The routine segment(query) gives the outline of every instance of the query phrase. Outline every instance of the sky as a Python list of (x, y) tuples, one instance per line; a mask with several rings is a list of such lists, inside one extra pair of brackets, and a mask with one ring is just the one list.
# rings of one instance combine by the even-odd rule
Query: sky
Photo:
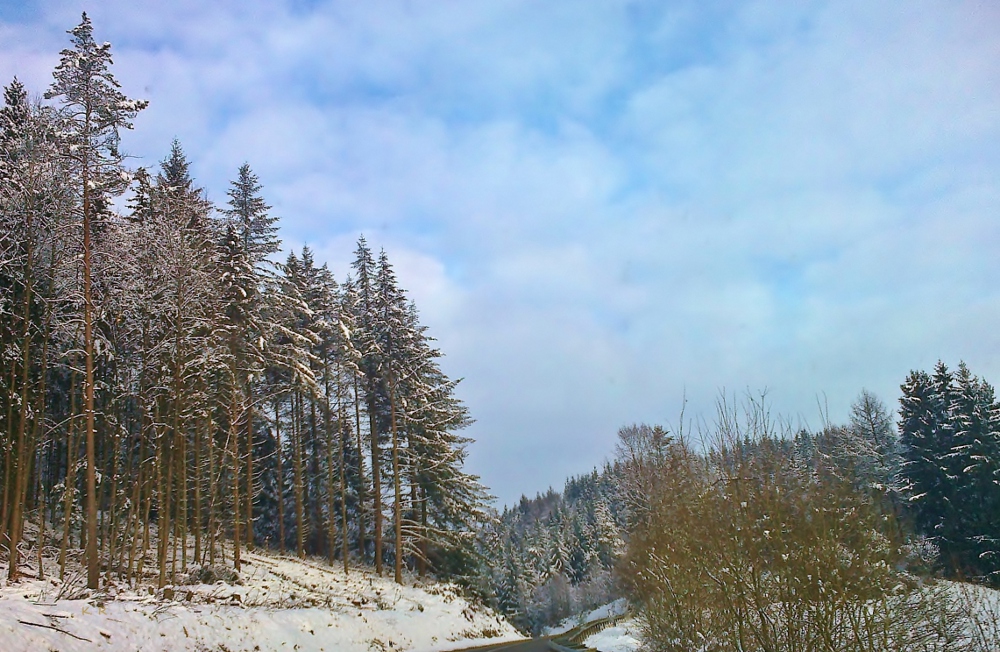
[(386, 251), (440, 348), (473, 418), (468, 465), (504, 505), (555, 486), (614, 457), (617, 428), (637, 421), (677, 427), (681, 417), (710, 429), (719, 394), (765, 393), (772, 414), (799, 428), (846, 421), (852, 402), (865, 387), (894, 409), (907, 371), (964, 360), (978, 376), (1000, 383), (1000, 5), (994, 2), (870, 1), (425, 0), (61, 1), (0, 0), (0, 84), (16, 76), (40, 96), (72, 29), (87, 10), (99, 41), (110, 41), (124, 93), (151, 102), (122, 141), (137, 165), (156, 165), (177, 137), (191, 160), (194, 178), (218, 204), (241, 163), (250, 162), (280, 223), (285, 249), (307, 245), (343, 279), (359, 235)]

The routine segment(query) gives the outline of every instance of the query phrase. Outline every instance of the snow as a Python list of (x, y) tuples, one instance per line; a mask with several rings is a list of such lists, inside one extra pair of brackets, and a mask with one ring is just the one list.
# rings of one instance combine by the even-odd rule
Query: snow
[(641, 646), (638, 630), (638, 626), (635, 619), (627, 619), (616, 625), (594, 634), (584, 640), (584, 645), (600, 652), (636, 652)]
[(624, 614), (628, 607), (626, 599), (622, 598), (596, 608), (592, 611), (570, 617), (565, 619), (556, 626), (546, 628), (542, 631), (544, 636), (551, 636), (564, 633), (581, 625), (605, 618)]
[(240, 586), (223, 583), (180, 585), (152, 594), (146, 586), (136, 590), (112, 587), (111, 593), (91, 593), (75, 599), (56, 599), (62, 589), (64, 595), (88, 594), (67, 577), (67, 586), (55, 580), (28, 580), (0, 587), (0, 649), (12, 652), (25, 650), (163, 652), (178, 650), (214, 650), (230, 652), (311, 651), (363, 652), (396, 650), (431, 651), (451, 650), (479, 644), (519, 640), (523, 637), (505, 620), (483, 606), (470, 604), (454, 586), (409, 578), (404, 586), (374, 575), (369, 569), (353, 569), (345, 576), (342, 567), (332, 568), (317, 562), (260, 554), (247, 554)]
[[(945, 581), (944, 586), (951, 597), (968, 608), (967, 636), (978, 645), (975, 649), (1000, 649), (1000, 591), (981, 586)], [(628, 618), (613, 626), (587, 637), (583, 642), (584, 645), (600, 652), (637, 652), (642, 646), (639, 626), (636, 618)], [(614, 609), (606, 609), (617, 603), (612, 603), (584, 616), (587, 622), (604, 616), (591, 616), (597, 612), (605, 610), (605, 616), (614, 614)]]

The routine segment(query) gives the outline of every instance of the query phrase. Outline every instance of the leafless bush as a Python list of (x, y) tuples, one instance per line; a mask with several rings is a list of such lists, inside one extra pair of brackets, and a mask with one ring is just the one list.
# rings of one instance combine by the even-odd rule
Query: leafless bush
[(644, 511), (632, 534), (621, 574), (641, 604), (646, 644), (654, 651), (751, 652), (808, 652), (913, 650), (920, 652), (966, 650), (961, 616), (947, 595), (898, 571), (904, 552), (892, 514), (885, 511), (877, 498), (860, 491), (850, 482), (797, 463), (788, 439), (777, 436), (775, 424), (758, 398), (738, 408), (720, 400), (718, 419), (705, 451), (698, 451), (686, 438), (636, 426), (623, 435), (619, 453), (631, 476), (631, 487)]
[(1000, 649), (1000, 593), (971, 584), (955, 584), (954, 597), (953, 602), (957, 611), (957, 619), (964, 623), (969, 643), (969, 649), (975, 652), (994, 652)]

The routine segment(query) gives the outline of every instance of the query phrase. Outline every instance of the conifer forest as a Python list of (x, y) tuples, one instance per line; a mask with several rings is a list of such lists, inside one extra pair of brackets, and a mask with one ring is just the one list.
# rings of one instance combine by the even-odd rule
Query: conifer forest
[(237, 169), (223, 203), (212, 203), (193, 177), (181, 143), (175, 141), (157, 167), (132, 167), (118, 144), (147, 102), (131, 99), (115, 80), (110, 44), (95, 41), (91, 22), (84, 14), (40, 102), (16, 78), (6, 86), (0, 120), (0, 397), (2, 505), (0, 544), (8, 553), (7, 577), (14, 580), (23, 564), (22, 537), (27, 519), (58, 529), (60, 574), (69, 558), (83, 558), (89, 587), (98, 588), (103, 576), (134, 582), (151, 575), (161, 587), (192, 564), (232, 563), (239, 571), (242, 551), (258, 547), (326, 557), (331, 564), (357, 560), (392, 570), (398, 582), (404, 566), (422, 573), (444, 568), (471, 545), (472, 525), (483, 517), (488, 492), (463, 466), (468, 441), (460, 434), (471, 418), (439, 365), (440, 353), (385, 256), (358, 239), (351, 275), (338, 281), (306, 248), (278, 260), (277, 220), (250, 165)]

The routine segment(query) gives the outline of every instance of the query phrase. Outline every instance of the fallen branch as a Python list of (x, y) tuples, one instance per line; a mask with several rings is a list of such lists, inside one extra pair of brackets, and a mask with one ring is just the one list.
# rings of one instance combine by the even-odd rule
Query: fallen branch
[(59, 628), (51, 625), (35, 623), (27, 621), (18, 620), (19, 623), (26, 625), (50, 629), (67, 635), (78, 640), (89, 642), (93, 642), (88, 639), (81, 637)]

